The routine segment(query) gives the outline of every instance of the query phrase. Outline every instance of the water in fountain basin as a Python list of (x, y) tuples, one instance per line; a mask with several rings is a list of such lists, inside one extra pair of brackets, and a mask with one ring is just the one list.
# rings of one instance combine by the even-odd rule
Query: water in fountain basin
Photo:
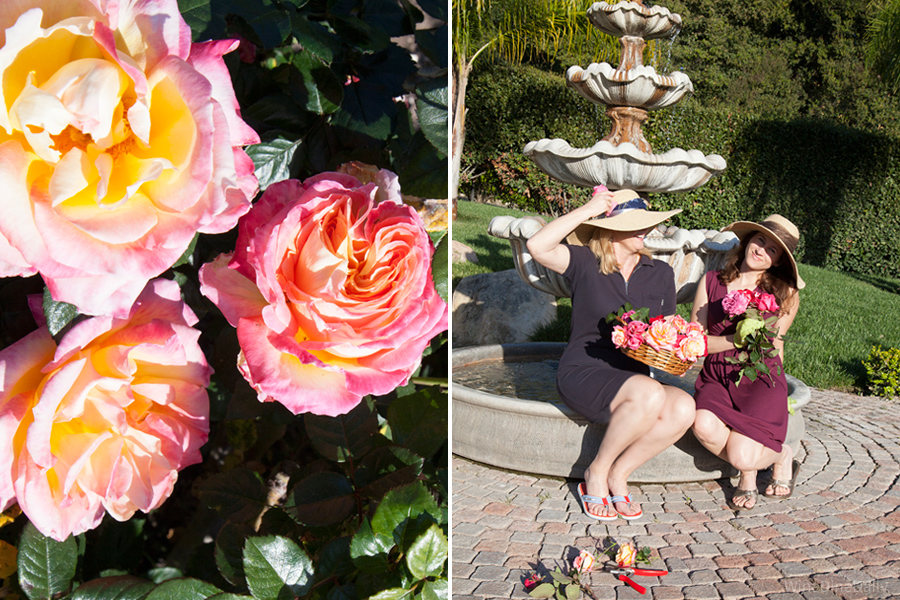
[(558, 358), (543, 358), (537, 357), (529, 359), (521, 358), (514, 362), (505, 362), (501, 359), (480, 361), (464, 365), (460, 368), (454, 368), (452, 377), (453, 383), (497, 395), (535, 401), (560, 402), (556, 389), (556, 374), (559, 362)]

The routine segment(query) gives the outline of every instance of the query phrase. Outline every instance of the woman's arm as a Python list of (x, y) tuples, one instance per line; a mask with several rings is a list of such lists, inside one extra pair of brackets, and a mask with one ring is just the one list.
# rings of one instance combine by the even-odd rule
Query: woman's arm
[(606, 213), (613, 206), (613, 193), (606, 191), (596, 192), (587, 203), (555, 219), (543, 227), (528, 240), (526, 245), (533, 258), (540, 264), (553, 271), (562, 274), (568, 266), (570, 258), (569, 251), (561, 242), (579, 225), (585, 221)]
[(784, 361), (784, 341), (781, 337), (786, 333), (792, 324), (799, 308), (799, 293), (795, 290), (792, 295), (785, 302), (787, 309), (778, 319), (775, 323), (775, 327), (779, 334), (772, 343), (778, 350), (780, 358)]
[[(705, 332), (708, 332), (708, 312), (709, 304), (708, 295), (706, 287), (706, 275), (704, 275), (698, 285), (691, 311), (691, 320), (701, 324)], [(718, 353), (734, 349), (734, 334), (726, 336), (711, 336), (707, 335), (707, 350), (708, 354)]]

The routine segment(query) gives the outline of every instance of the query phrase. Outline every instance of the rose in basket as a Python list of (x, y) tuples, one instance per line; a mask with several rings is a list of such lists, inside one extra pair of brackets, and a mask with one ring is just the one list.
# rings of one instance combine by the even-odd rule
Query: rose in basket
[[(707, 342), (702, 326), (696, 322), (689, 322), (679, 315), (667, 316), (658, 316), (648, 319), (649, 309), (643, 308), (635, 311), (631, 305), (627, 304), (616, 313), (611, 313), (607, 318), (607, 322), (620, 321), (613, 327), (612, 340), (616, 347), (626, 352), (638, 350), (643, 344), (663, 355), (672, 354), (683, 363), (694, 363), (699, 358), (707, 354)], [(685, 370), (678, 369), (682, 375)], [(632, 356), (641, 361), (639, 356)]]
[[(738, 323), (734, 338), (734, 346), (743, 349), (733, 357), (726, 357), (725, 361), (741, 366), (736, 384), (737, 386), (745, 377), (752, 382), (762, 375), (772, 377), (769, 366), (764, 362), (766, 358), (773, 358), (779, 354), (773, 343), (778, 336), (778, 332), (774, 325), (777, 320), (779, 307), (776, 298), (771, 294), (742, 289), (729, 292), (723, 300), (723, 307), (730, 321)], [(781, 375), (781, 369), (779, 365), (775, 374)]]

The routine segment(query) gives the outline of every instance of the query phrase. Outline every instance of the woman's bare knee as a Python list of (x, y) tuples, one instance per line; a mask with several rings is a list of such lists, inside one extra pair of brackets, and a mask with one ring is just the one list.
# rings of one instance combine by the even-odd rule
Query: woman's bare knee
[(700, 410), (695, 412), (693, 427), (693, 432), (699, 441), (709, 443), (722, 442), (723, 437), (728, 435), (728, 428), (721, 420), (708, 410)]

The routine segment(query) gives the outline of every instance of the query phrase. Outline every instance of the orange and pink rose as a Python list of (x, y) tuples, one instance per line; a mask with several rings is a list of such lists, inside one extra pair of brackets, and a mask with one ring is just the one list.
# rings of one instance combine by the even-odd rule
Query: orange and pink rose
[(289, 180), (273, 184), (240, 223), (236, 251), (201, 267), (201, 291), (212, 300), (236, 329), (240, 344), (239, 369), (263, 401), (278, 401), (296, 414), (306, 412), (330, 416), (347, 413), (367, 394), (385, 394), (408, 381), (420, 363), (422, 353), (433, 337), (447, 328), (447, 306), (434, 288), (431, 273), (433, 246), (418, 214), (400, 200), (394, 174), (384, 171), (385, 184), (363, 183), (346, 173), (324, 173), (303, 181)]
[(79, 322), (56, 343), (44, 326), (0, 352), (0, 437), (7, 446), (0, 454), (0, 511), (16, 502), (42, 534), (60, 540), (97, 527), (106, 511), (118, 521), (128, 520), (137, 510), (147, 512), (161, 505), (171, 493), (181, 468), (201, 461), (200, 447), (207, 441), (209, 405), (207, 391), (211, 370), (198, 344), (200, 332), (191, 326), (198, 320), (182, 300), (176, 283), (160, 279), (150, 282), (133, 307), (128, 318), (96, 317)]
[(197, 232), (220, 233), (230, 230), (248, 209), (258, 187), (253, 164), (241, 147), (260, 141), (256, 133), (241, 119), (228, 70), (221, 56), (237, 48), (238, 40), (191, 43), (191, 33), (173, 0), (21, 0), (0, 3), (0, 185), (5, 195), (0, 207), (0, 276), (42, 275), (55, 299), (75, 304), (82, 313), (125, 317), (148, 281), (170, 267), (186, 250)]

